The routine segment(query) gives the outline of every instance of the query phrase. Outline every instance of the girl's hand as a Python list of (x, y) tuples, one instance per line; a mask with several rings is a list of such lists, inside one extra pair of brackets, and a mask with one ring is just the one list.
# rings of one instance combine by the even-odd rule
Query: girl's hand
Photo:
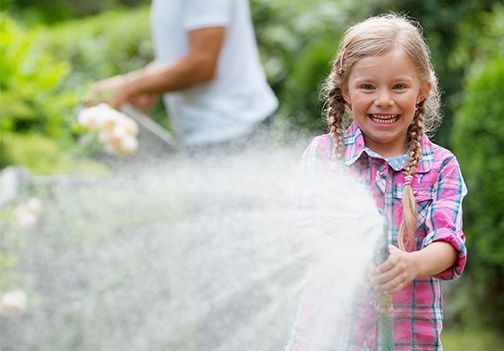
[(374, 277), (370, 280), (376, 291), (381, 292), (394, 292), (402, 289), (410, 283), (417, 275), (417, 267), (411, 253), (403, 251), (392, 245), (389, 245), (390, 254), (387, 260), (376, 268)]

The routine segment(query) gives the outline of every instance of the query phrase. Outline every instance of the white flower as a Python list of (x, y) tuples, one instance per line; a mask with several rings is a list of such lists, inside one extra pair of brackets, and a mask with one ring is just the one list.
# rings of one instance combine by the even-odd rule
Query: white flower
[(18, 289), (7, 293), (0, 297), (0, 314), (8, 316), (14, 316), (21, 315), (25, 313), (27, 308), (27, 294), (22, 290)]
[(78, 123), (86, 128), (91, 131), (93, 131), (97, 130), (98, 126), (98, 120), (96, 115), (93, 110), (90, 108), (89, 109), (85, 109), (80, 112), (78, 116)]
[(120, 154), (127, 156), (133, 154), (137, 151), (138, 147), (138, 142), (136, 138), (132, 136), (125, 136), (122, 140), (120, 148)]
[(110, 131), (104, 130), (100, 131), (99, 131), (98, 135), (98, 139), (102, 144), (106, 144), (109, 143), (109, 142), (112, 137)]
[(137, 122), (132, 119), (128, 117), (126, 117), (123, 121), (124, 127), (129, 135), (134, 136), (138, 135), (139, 128)]
[(113, 154), (126, 156), (134, 154), (138, 148), (138, 140), (135, 138), (139, 130), (138, 125), (135, 121), (124, 114), (112, 108), (107, 103), (102, 103), (96, 106), (90, 107), (82, 111), (79, 115), (79, 123), (91, 131), (97, 132), (99, 141), (103, 144), (106, 151)]
[(129, 135), (126, 129), (123, 124), (118, 124), (112, 129), (111, 133), (112, 139), (122, 139), (125, 137)]
[(17, 228), (27, 231), (33, 230), (36, 225), (37, 225), (42, 207), (42, 202), (37, 198), (31, 198), (26, 202), (18, 205), (14, 210), (13, 219), (14, 217), (14, 223)]
[(25, 205), (28, 211), (29, 211), (35, 214), (39, 214), (42, 208), (42, 203), (40, 199), (36, 198), (30, 198)]

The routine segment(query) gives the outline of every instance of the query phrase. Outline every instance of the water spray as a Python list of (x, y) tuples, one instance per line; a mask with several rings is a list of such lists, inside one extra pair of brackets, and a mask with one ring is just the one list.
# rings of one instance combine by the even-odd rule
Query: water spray
[[(59, 177), (47, 178), (32, 177), (18, 198), (21, 202), (32, 197), (40, 198), (44, 205), (40, 218), (23, 238), (23, 245), (12, 245), (10, 239), (21, 237), (14, 227), (4, 222), (1, 234), (3, 241), (1, 249), (16, 257), (20, 285), (27, 294), (25, 313), (19, 316), (0, 316), (0, 348), (45, 351), (130, 350), (141, 351), (174, 350), (181, 351), (280, 350), (292, 328), (303, 292), (311, 281), (309, 292), (316, 301), (328, 301), (309, 335), (320, 335), (322, 328), (328, 324), (336, 330), (343, 331), (348, 327), (347, 309), (359, 277), (372, 259), (376, 243), (382, 232), (383, 222), (368, 192), (345, 174), (330, 174), (328, 178), (310, 177), (316, 188), (315, 205), (301, 210), (297, 217), (305, 228), (296, 237), (291, 224), (298, 184), (295, 178), (299, 157), (308, 142), (300, 139), (299, 144), (263, 151), (246, 150), (239, 154), (194, 160), (160, 155), (156, 162), (143, 165), (139, 161), (110, 176), (85, 179)], [(315, 346), (310, 350), (321, 351), (326, 349)]]

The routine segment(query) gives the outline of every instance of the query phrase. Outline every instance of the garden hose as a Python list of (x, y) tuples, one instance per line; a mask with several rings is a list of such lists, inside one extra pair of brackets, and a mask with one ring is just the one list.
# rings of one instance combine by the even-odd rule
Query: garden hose
[[(394, 351), (393, 314), (393, 305), (391, 293), (386, 292), (377, 296), (376, 301), (376, 310), (378, 317), (378, 326), (377, 330), (378, 336), (376, 339), (376, 343), (381, 345), (381, 351)], [(387, 223), (384, 227), (382, 239), (378, 246), (378, 249), (375, 256), (375, 264), (378, 265), (386, 261), (390, 254), (388, 246), (388, 227)]]
[(378, 296), (377, 301), (378, 325), (378, 331), (380, 338), (379, 338), (381, 346), (381, 351), (394, 351), (393, 322), (393, 308), (392, 297), (390, 293), (385, 293)]

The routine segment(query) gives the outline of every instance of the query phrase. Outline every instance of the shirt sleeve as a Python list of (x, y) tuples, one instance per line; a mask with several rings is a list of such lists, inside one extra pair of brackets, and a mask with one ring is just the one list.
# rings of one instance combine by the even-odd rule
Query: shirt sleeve
[(459, 278), (462, 273), (466, 263), (467, 255), (467, 249), (465, 245), (465, 237), (463, 232), (462, 215), (462, 201), (467, 193), (467, 189), (465, 184), (456, 158), (453, 156), (443, 162), (439, 174), (438, 181), (434, 195), (434, 200), (427, 216), (426, 224), (428, 232), (423, 242), (423, 248), (434, 242), (446, 242), (452, 245), (457, 252), (457, 258), (455, 264), (446, 270), (434, 276), (436, 278), (446, 280), (455, 279)]
[(218, 26), (227, 27), (230, 23), (232, 19), (232, 8), (234, 0), (185, 0), (183, 19), (183, 26), (188, 31), (204, 28)]
[(331, 148), (330, 147), (331, 143), (328, 135), (323, 135), (315, 138), (313, 140), (304, 152), (299, 164), (298, 175), (298, 190), (300, 188), (298, 200), (298, 208), (310, 207), (311, 201), (309, 201), (318, 188), (318, 184), (315, 180), (319, 177), (321, 173), (325, 173), (329, 169)]
[(294, 202), (288, 217), (289, 225), (290, 229), (284, 239), (295, 248), (303, 247), (302, 242), (307, 236), (306, 229), (312, 227), (315, 221), (316, 195), (318, 188), (316, 180), (321, 170), (327, 167), (329, 159), (328, 147), (329, 141), (323, 139), (327, 136), (320, 136), (315, 138), (305, 150), (298, 165), (295, 176), (295, 187)]

